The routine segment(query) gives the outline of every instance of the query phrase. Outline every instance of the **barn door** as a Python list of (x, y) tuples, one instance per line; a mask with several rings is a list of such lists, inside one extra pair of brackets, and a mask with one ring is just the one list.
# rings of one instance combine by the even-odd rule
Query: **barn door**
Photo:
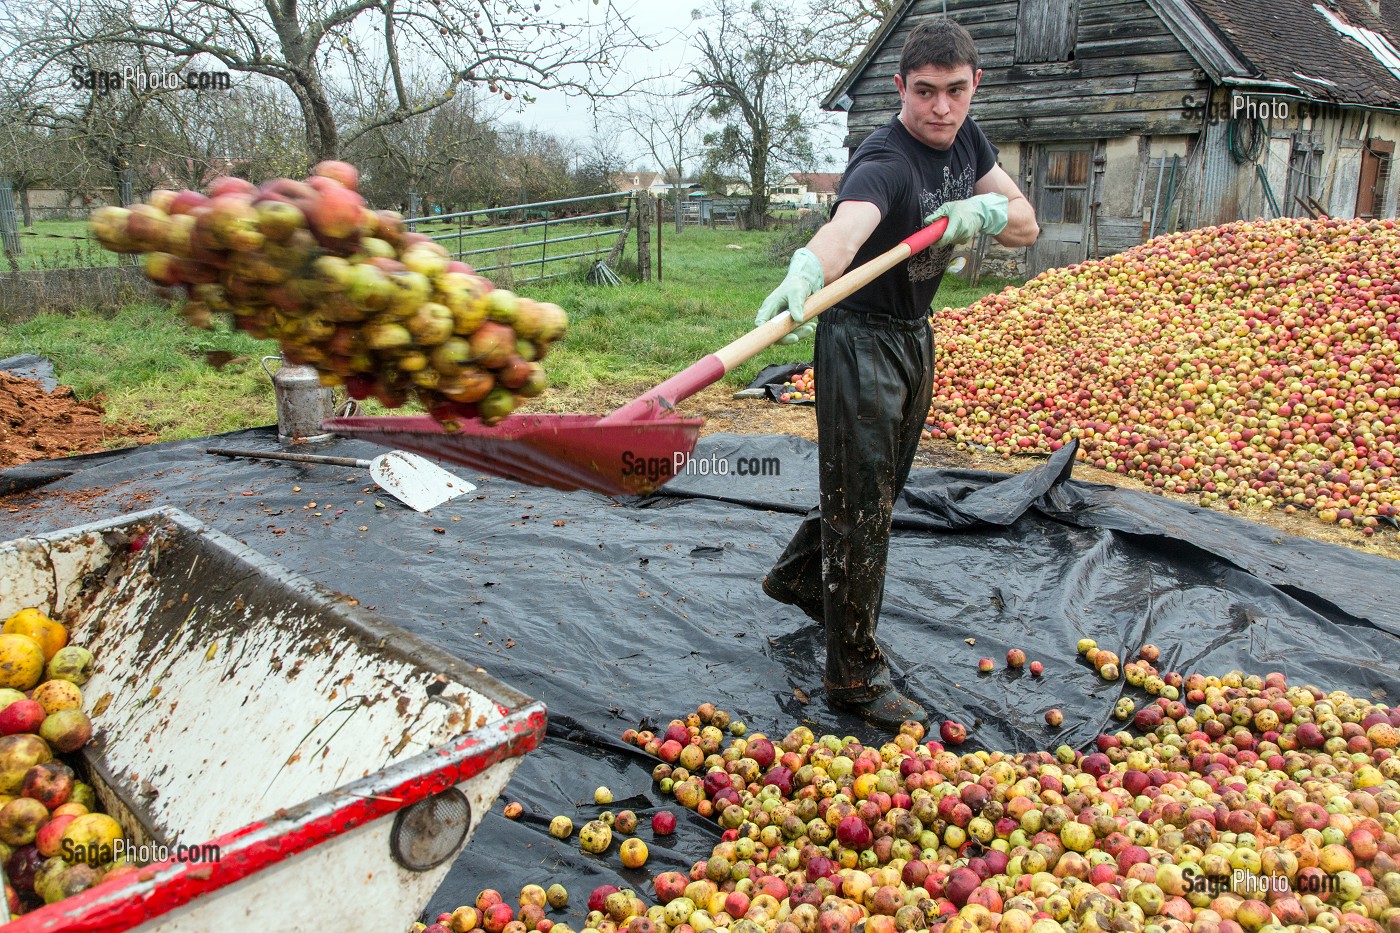
[(1312, 134), (1300, 133), (1295, 136), (1289, 159), (1287, 182), (1285, 188), (1285, 204), (1281, 206), (1286, 215), (1299, 217), (1313, 213), (1312, 201), (1317, 193), (1316, 188), (1321, 179), (1323, 146)]
[(1036, 172), (1031, 180), (1032, 202), (1040, 228), (1039, 238), (1027, 253), (1027, 274), (1032, 277), (1047, 269), (1071, 265), (1085, 260), (1091, 197), (1092, 146), (1087, 144), (1051, 145), (1036, 146), (1032, 163)]
[(1381, 216), (1384, 210), (1386, 190), (1389, 182), (1391, 162), (1394, 152), (1394, 142), (1370, 138), (1362, 151), (1362, 161), (1355, 214), (1356, 218), (1375, 219)]

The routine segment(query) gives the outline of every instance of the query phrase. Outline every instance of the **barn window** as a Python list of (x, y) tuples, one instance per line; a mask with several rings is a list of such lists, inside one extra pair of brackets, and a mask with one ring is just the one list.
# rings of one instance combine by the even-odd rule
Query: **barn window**
[(1383, 215), (1394, 149), (1394, 142), (1370, 138), (1362, 150), (1362, 160), (1355, 216), (1364, 219), (1376, 219)]
[(1079, 0), (1020, 0), (1017, 21), (1015, 59), (1017, 64), (1069, 62), (1074, 59), (1075, 38), (1078, 15)]
[(1087, 210), (1090, 157), (1089, 148), (1077, 149), (1048, 149), (1042, 151), (1040, 175), (1040, 202), (1036, 208), (1038, 219), (1043, 223), (1083, 224)]

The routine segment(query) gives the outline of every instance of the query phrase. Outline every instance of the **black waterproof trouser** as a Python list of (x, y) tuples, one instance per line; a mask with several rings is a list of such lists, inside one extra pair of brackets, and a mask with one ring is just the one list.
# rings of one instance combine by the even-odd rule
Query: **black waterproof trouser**
[(934, 359), (933, 333), (927, 317), (907, 322), (884, 315), (864, 315), (838, 308), (822, 314), (816, 333), (814, 365), (820, 381), (816, 397), (820, 490), (819, 507), (809, 513), (769, 575), (772, 580), (810, 611), (820, 606), (825, 623), (827, 654), (825, 683), (833, 698), (860, 703), (877, 697), (889, 681), (886, 663), (875, 636), (883, 595), (893, 504), (907, 480), (930, 406)]

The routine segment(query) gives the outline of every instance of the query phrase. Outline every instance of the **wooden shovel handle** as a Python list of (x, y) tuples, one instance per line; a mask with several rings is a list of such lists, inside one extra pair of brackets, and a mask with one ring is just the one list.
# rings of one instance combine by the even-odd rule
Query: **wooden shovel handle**
[[(600, 423), (646, 420), (663, 416), (681, 401), (713, 384), (734, 368), (771, 346), (800, 325), (787, 313), (781, 313), (655, 387), (601, 420)], [(803, 323), (810, 321), (818, 315), (851, 295), (914, 254), (936, 243), (946, 229), (948, 220), (940, 219), (909, 236), (894, 247), (845, 274), (810, 296), (803, 306)]]
[(291, 453), (270, 452), (228, 448), (212, 448), (206, 448), (206, 453), (224, 456), (289, 461), (316, 464), (366, 468), (371, 466), (371, 461), (362, 459)]

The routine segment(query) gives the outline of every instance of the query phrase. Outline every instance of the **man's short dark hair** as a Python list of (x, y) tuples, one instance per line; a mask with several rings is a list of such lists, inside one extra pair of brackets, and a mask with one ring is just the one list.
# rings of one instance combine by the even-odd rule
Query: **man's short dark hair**
[(942, 16), (922, 21), (910, 34), (903, 47), (899, 67), (900, 78), (906, 81), (910, 72), (927, 66), (948, 71), (967, 64), (975, 74), (978, 68), (978, 53), (972, 38), (966, 29), (950, 19)]

